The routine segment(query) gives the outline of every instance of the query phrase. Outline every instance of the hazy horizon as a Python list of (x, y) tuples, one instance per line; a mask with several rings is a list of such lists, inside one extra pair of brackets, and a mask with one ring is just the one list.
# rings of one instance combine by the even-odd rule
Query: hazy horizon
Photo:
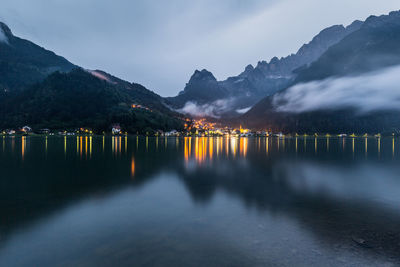
[(399, 9), (398, 1), (390, 0), (383, 2), (356, 0), (349, 3), (343, 0), (332, 3), (314, 0), (301, 0), (268, 1), (254, 0), (244, 2), (238, 0), (213, 2), (209, 0), (190, 2), (179, 0), (168, 3), (157, 1), (133, 1), (121, 0), (117, 5), (108, 1), (58, 1), (50, 3), (44, 0), (29, 2), (18, 0), (5, 0), (0, 11), (0, 21), (7, 23), (15, 35), (32, 41), (66, 58), (75, 64), (90, 69), (101, 69), (126, 80), (139, 83), (163, 96), (173, 96), (183, 89), (195, 69), (208, 69), (220, 80), (239, 74), (249, 63), (254, 65), (263, 60), (269, 61), (274, 56), (282, 57), (297, 52), (301, 45), (308, 42), (322, 29), (337, 24), (347, 25), (357, 19), (364, 20), (370, 15), (381, 15)]

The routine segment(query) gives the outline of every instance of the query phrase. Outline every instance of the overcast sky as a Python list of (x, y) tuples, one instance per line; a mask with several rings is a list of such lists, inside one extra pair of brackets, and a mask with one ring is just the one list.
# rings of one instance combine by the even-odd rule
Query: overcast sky
[(274, 56), (280, 57), (296, 52), (302, 44), (308, 42), (323, 28), (336, 24), (349, 24), (356, 19), (364, 19), (372, 14), (381, 15), (400, 8), (400, 1), (394, 0), (263, 0), (121, 0), (0, 0), (0, 20), (8, 24), (15, 35), (28, 39), (61, 55), (76, 64), (89, 69), (101, 69), (126, 80), (140, 83), (164, 96), (176, 95), (183, 88), (195, 69), (208, 69), (220, 80), (240, 73), (248, 63), (255, 65), (259, 60), (269, 60)]

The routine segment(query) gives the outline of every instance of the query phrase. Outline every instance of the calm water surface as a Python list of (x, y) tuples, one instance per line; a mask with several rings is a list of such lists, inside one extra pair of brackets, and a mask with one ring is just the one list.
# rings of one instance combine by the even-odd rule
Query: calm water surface
[(177, 138), (98, 137), (0, 137), (0, 266), (276, 266), (400, 266), (400, 140), (396, 138), (293, 138), (289, 139), (267, 138)]

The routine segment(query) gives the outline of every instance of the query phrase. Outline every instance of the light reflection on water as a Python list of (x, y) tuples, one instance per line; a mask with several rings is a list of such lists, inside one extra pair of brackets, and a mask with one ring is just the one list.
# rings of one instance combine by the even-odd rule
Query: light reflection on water
[[(254, 142), (254, 146), (253, 150), (264, 153), (269, 154), (269, 150), (272, 149), (273, 153), (284, 153), (291, 152), (292, 147), (287, 150), (285, 144), (293, 145), (295, 153), (299, 153), (307, 154), (309, 148), (307, 142), (309, 138), (277, 138), (269, 137), (253, 139), (251, 138), (240, 138), (234, 137), (230, 138), (218, 137), (184, 137), (182, 142), (184, 146), (184, 157), (187, 162), (193, 158), (199, 163), (201, 163), (208, 159), (212, 160), (214, 156), (220, 156), (220, 151), (225, 151), (227, 156), (234, 157), (238, 156), (243, 157), (247, 157), (248, 145), (249, 141)], [(367, 159), (369, 154), (375, 159), (380, 158), (381, 152), (381, 138), (364, 138), (360, 139), (354, 138), (349, 138), (351, 142), (351, 148), (347, 147), (346, 138), (312, 138), (314, 155), (325, 154), (329, 154), (331, 149), (331, 144), (333, 144), (334, 153), (341, 152), (347, 154), (349, 148), (353, 157), (357, 154), (360, 160), (359, 154), (363, 154), (363, 157)], [(385, 139), (386, 143), (390, 140), (391, 144), (390, 148), (387, 147), (383, 153), (390, 152), (394, 160), (396, 149), (394, 137), (389, 139)], [(194, 152), (192, 155), (192, 140), (194, 140)], [(371, 148), (370, 152), (367, 150)]]
[[(161, 146), (166, 150), (171, 149), (168, 143), (169, 138), (170, 144), (175, 144), (175, 151), (180, 152), (180, 143), (183, 148), (183, 158), (186, 162), (194, 160), (197, 164), (201, 164), (207, 161), (212, 161), (222, 156), (229, 158), (246, 158), (249, 148), (249, 143), (251, 143), (251, 151), (260, 154), (267, 156), (275, 156), (279, 154), (289, 156), (293, 154), (301, 156), (304, 155), (310, 156), (310, 144), (309, 139), (311, 139), (315, 156), (327, 157), (332, 156), (334, 159), (339, 153), (343, 154), (345, 158), (349, 158), (349, 151), (351, 151), (352, 159), (357, 160), (367, 159), (370, 157), (374, 160), (380, 159), (383, 154), (383, 160), (388, 160), (390, 154), (393, 161), (399, 156), (396, 150), (400, 142), (398, 138), (383, 138), (383, 145), (382, 138), (349, 138), (303, 137), (285, 138), (271, 137), (251, 138), (229, 137), (193, 137), (173, 138), (145, 137), (144, 147), (147, 152), (151, 149), (151, 153), (159, 151), (159, 143), (165, 143)], [(82, 159), (91, 159), (94, 149), (94, 153), (104, 152), (108, 150), (107, 144), (109, 144), (113, 155), (117, 157), (127, 153), (133, 149), (138, 151), (141, 138), (137, 137), (133, 138), (127, 136), (99, 137), (87, 136), (69, 137), (62, 137), (64, 155), (73, 156), (70, 153), (72, 145), (76, 145), (76, 154)], [(38, 150), (31, 151), (27, 151), (27, 145), (33, 140), (37, 143), (43, 141), (44, 145), (45, 154), (48, 154), (49, 138), (52, 143), (58, 142), (57, 137), (47, 137), (43, 138), (33, 137), (10, 137), (4, 136), (1, 138), (3, 154), (9, 153), (14, 154), (19, 150), (22, 161), (28, 153), (36, 154)], [(101, 139), (101, 146), (96, 145), (93, 149), (93, 138), (97, 142)], [(350, 148), (347, 144), (350, 139)], [(127, 147), (131, 143), (132, 146)]]
[[(287, 138), (267, 137), (258, 138), (216, 137), (132, 137), (126, 136), (30, 137), (1, 137), (0, 170), (1, 176), (0, 266), (97, 265), (113, 265), (117, 261), (126, 265), (206, 265), (210, 266), (233, 265), (350, 265), (371, 266), (400, 263), (400, 206), (399, 181), (400, 138), (370, 138), (302, 137)], [(367, 249), (353, 240), (365, 240)], [(53, 257), (46, 257), (41, 251), (49, 252)]]

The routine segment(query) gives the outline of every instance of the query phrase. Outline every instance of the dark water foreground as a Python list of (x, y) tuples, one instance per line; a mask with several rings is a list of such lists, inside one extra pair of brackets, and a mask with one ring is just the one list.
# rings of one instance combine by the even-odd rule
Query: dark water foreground
[(195, 138), (55, 137), (0, 137), (0, 266), (311, 266), (400, 266), (400, 140), (396, 138), (369, 139), (313, 138), (284, 139), (272, 138)]

